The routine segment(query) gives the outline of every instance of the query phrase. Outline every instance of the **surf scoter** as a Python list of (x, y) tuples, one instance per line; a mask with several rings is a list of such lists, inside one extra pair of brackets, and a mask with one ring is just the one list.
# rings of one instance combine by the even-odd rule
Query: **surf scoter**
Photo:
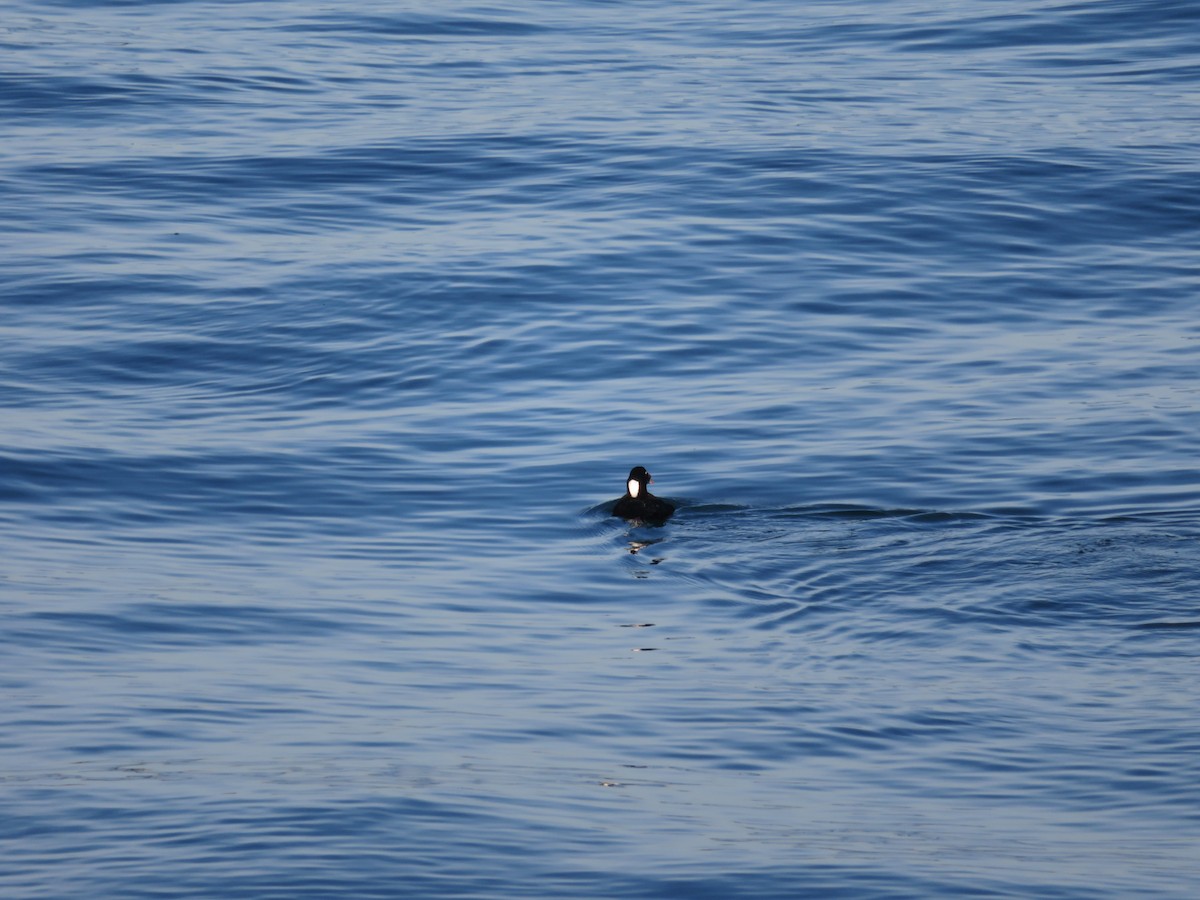
[(638, 520), (651, 524), (661, 525), (675, 512), (675, 506), (668, 502), (651, 494), (646, 487), (653, 481), (650, 474), (643, 466), (636, 466), (629, 473), (626, 493), (614, 506), (613, 515), (632, 520)]

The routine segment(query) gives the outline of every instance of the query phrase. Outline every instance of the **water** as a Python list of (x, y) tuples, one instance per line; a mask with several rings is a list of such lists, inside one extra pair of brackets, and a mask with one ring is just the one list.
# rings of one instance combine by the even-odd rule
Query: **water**
[[(0, 686), (0, 893), (7, 897), (1194, 897), (1200, 889), (1198, 340), (1200, 10), (1189, 2), (1032, 3), (548, 2), (506, 5), (147, 2), (9, 4), (0, 31), (3, 348), (0, 364)], [(604, 514), (632, 465), (645, 464), (680, 511), (664, 528), (633, 528)]]

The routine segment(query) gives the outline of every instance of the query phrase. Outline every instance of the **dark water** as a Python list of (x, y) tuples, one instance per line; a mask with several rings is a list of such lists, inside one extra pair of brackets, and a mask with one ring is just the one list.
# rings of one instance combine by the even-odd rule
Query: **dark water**
[[(0, 24), (0, 284), (2, 291), (0, 478), (0, 894), (7, 898), (144, 897), (1193, 897), (1200, 893), (1200, 463), (1200, 7), (1191, 2), (547, 2), (504, 5), (276, 2), (70, 2), (10, 3)], [(681, 509), (665, 528), (633, 528), (603, 513), (637, 463)]]

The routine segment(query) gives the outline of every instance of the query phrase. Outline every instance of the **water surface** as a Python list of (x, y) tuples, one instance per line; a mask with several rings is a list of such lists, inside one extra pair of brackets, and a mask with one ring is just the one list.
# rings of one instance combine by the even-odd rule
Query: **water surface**
[[(0, 888), (6, 897), (1179, 897), (1200, 891), (1198, 408), (1197, 10), (1190, 3), (876, 2), (862, 4), (553, 2), (442, 5), (136, 2), (13, 4), (0, 32), (2, 322), (0, 467), (1, 611)], [(664, 528), (635, 528), (604, 513), (637, 463), (681, 509)]]

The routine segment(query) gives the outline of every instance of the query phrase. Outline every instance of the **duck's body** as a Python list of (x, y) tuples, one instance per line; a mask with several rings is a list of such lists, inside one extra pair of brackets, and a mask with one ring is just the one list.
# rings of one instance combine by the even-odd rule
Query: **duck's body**
[(632, 468), (627, 480), (627, 489), (625, 495), (617, 501), (613, 509), (613, 515), (627, 519), (653, 524), (661, 525), (671, 516), (675, 509), (674, 505), (650, 493), (646, 486), (653, 481), (649, 473), (642, 465)]

